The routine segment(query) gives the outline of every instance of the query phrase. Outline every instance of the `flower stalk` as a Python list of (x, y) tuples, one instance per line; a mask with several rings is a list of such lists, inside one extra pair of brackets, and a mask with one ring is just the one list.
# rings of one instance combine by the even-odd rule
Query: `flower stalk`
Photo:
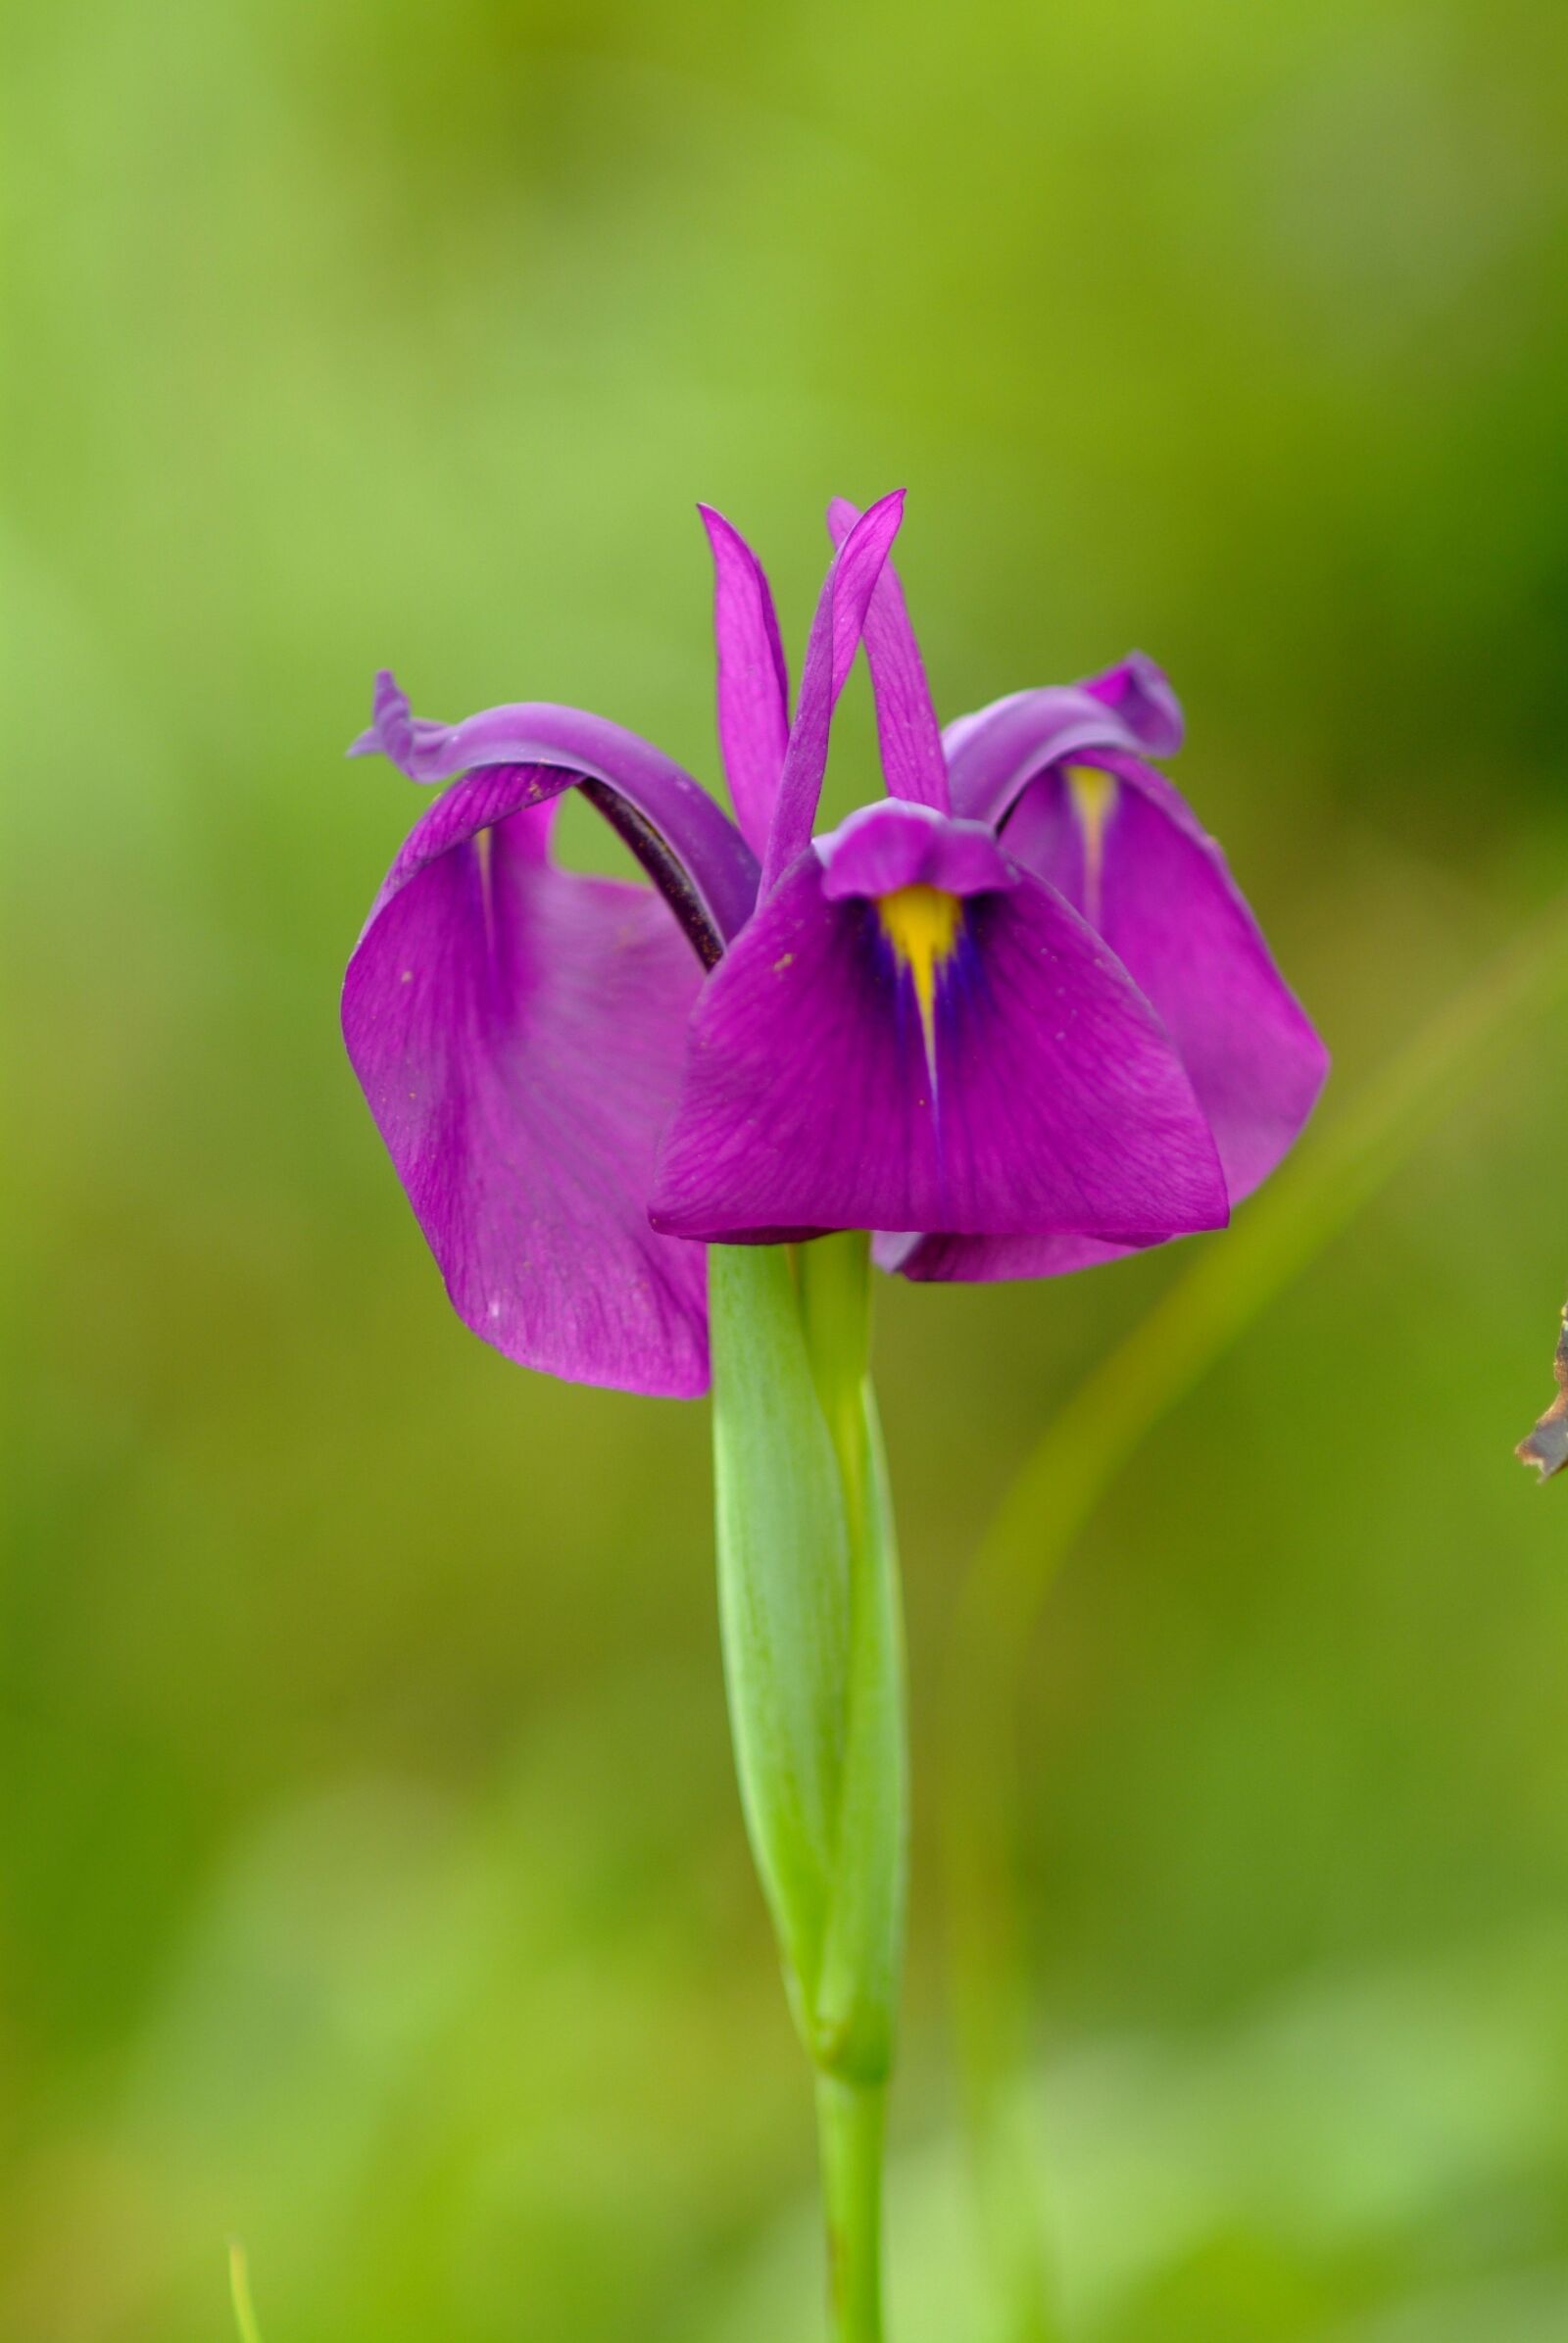
[(881, 2172), (886, 2087), (892, 2067), (904, 1914), (907, 1803), (902, 1626), (890, 1502), (869, 1377), (869, 1247), (865, 1236), (848, 1233), (797, 1246), (713, 1247), (710, 1275), (719, 1606), (733, 1739), (748, 1831), (780, 1946), (790, 2006), (817, 2081), (818, 2131), (837, 2343), (880, 2343)]
[(820, 2169), (829, 2267), (829, 2294), (837, 2343), (883, 2343), (881, 2269), (882, 2185), (886, 2086), (846, 2082), (819, 2072), (816, 2086)]

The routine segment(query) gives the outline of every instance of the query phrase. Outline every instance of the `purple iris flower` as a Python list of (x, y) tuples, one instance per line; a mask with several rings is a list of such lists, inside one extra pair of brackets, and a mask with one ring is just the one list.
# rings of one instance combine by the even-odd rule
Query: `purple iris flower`
[[(453, 727), (416, 721), (389, 674), (377, 680), (373, 724), (353, 753), (384, 753), (416, 782), (453, 783), (416, 823), (389, 872), (348, 968), (342, 1014), (349, 1054), (461, 1317), (514, 1360), (576, 1380), (680, 1396), (707, 1387), (705, 1241), (764, 1242), (867, 1227), (884, 1266), (923, 1280), (1050, 1275), (1222, 1222), (1300, 1131), (1327, 1070), (1323, 1047), (1280, 976), (1218, 851), (1149, 757), (1180, 745), (1181, 714), (1161, 671), (1138, 655), (1090, 682), (1017, 694), (939, 731), (889, 550), (903, 514), (898, 494), (860, 514), (839, 503), (829, 514), (837, 550), (816, 609), (793, 719), (779, 630), (761, 564), (726, 520), (704, 509), (715, 565), (719, 739), (736, 823), (659, 749), (607, 720), (548, 703), (500, 707)], [(871, 667), (887, 797), (813, 841), (832, 710), (863, 636)], [(574, 786), (613, 824), (654, 881), (653, 889), (566, 872), (550, 859), (549, 830), (562, 791)]]

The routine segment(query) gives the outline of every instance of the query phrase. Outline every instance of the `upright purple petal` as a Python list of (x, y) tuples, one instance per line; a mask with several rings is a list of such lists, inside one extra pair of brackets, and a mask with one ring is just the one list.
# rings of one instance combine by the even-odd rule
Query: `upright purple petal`
[(489, 766), (548, 766), (565, 771), (620, 833), (662, 888), (707, 959), (711, 960), (748, 918), (757, 896), (758, 862), (744, 839), (691, 776), (643, 738), (602, 717), (558, 704), (530, 703), (498, 707), (452, 726), (410, 718), (409, 702), (387, 670), (377, 677), (372, 726), (354, 743), (350, 755), (384, 754), (417, 783), (435, 783)]
[[(945, 814), (950, 808), (947, 762), (917, 642), (896, 569), (890, 559), (883, 566), (867, 609), (863, 636), (874, 688), (881, 760), (888, 789), (893, 796), (931, 806)], [(856, 506), (837, 498), (829, 506), (828, 526), (836, 546), (843, 544), (860, 517)]]
[(764, 853), (789, 735), (788, 671), (771, 594), (761, 563), (740, 533), (717, 511), (699, 505), (714, 561), (714, 626), (717, 659), (717, 726), (722, 762), (740, 830), (760, 859)]
[(906, 876), (930, 850), (930, 817), (892, 803), (876, 810), (908, 833), (901, 851), (889, 832), (875, 837), (877, 896), (832, 893), (837, 855), (870, 852), (853, 825), (801, 857), (710, 977), (696, 1011), (678, 1106), (661, 1156), (653, 1206), (654, 1225), (684, 1236), (748, 1241), (796, 1230), (866, 1227), (992, 1235), (1086, 1234), (1116, 1242), (1220, 1224), (1226, 1216), (1225, 1188), (1206, 1124), (1161, 1026), (1123, 970), (1065, 903), (1001, 856), (982, 870), (959, 829), (953, 861), (923, 864), (941, 880)]
[(661, 1395), (689, 1396), (707, 1388), (706, 1261), (701, 1249), (655, 1235), (645, 1214), (658, 1135), (675, 1096), (686, 1024), (702, 971), (664, 903), (645, 888), (560, 871), (548, 859), (549, 803), (574, 776), (561, 770), (489, 763), (458, 783), (428, 809), (400, 852), (348, 966), (343, 995), (344, 1040), (372, 1112), (461, 1318), (513, 1360), (569, 1379)]
[(832, 711), (856, 657), (871, 595), (902, 518), (905, 492), (900, 489), (881, 499), (856, 523), (835, 555), (820, 596), (809, 636), (797, 708), (784, 762), (762, 871), (761, 892), (764, 896), (809, 844), (825, 768)]

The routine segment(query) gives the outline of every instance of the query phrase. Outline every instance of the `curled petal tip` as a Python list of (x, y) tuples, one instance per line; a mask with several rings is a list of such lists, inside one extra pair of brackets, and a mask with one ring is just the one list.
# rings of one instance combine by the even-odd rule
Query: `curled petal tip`
[(409, 697), (400, 688), (391, 670), (383, 669), (378, 671), (372, 697), (372, 725), (350, 746), (348, 756), (382, 755), (412, 780), (421, 783), (449, 777), (447, 770), (440, 768), (439, 754), (452, 738), (451, 728), (439, 722), (412, 718)]
[(409, 701), (389, 669), (378, 670), (373, 688), (371, 725), (355, 739), (346, 753), (350, 757), (383, 755), (406, 771), (410, 771), (415, 742), (415, 731)]
[(372, 699), (372, 728), (385, 756), (405, 769), (409, 768), (414, 747), (414, 732), (410, 701), (398, 685), (391, 669), (381, 669), (377, 674)]
[(1084, 688), (1120, 717), (1146, 754), (1161, 757), (1173, 755), (1182, 747), (1185, 727), (1182, 707), (1163, 669), (1152, 658), (1134, 649), (1114, 667), (1086, 681)]

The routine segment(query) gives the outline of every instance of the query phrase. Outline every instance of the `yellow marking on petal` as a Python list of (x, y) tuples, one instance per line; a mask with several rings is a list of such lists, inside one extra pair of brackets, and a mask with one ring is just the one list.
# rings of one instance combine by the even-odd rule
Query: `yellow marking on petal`
[(495, 837), (492, 827), (486, 827), (476, 832), (473, 839), (478, 875), (481, 912), (485, 933), (487, 952), (493, 955), (496, 939), (494, 855)]
[(1072, 805), (1082, 830), (1084, 845), (1085, 915), (1092, 925), (1100, 925), (1104, 834), (1117, 798), (1118, 784), (1116, 776), (1098, 767), (1071, 765), (1065, 771)]
[(935, 1086), (936, 1072), (934, 1016), (937, 975), (956, 950), (962, 905), (957, 896), (917, 882), (876, 899), (880, 923), (900, 964), (909, 971), (920, 1014), (928, 1070)]

